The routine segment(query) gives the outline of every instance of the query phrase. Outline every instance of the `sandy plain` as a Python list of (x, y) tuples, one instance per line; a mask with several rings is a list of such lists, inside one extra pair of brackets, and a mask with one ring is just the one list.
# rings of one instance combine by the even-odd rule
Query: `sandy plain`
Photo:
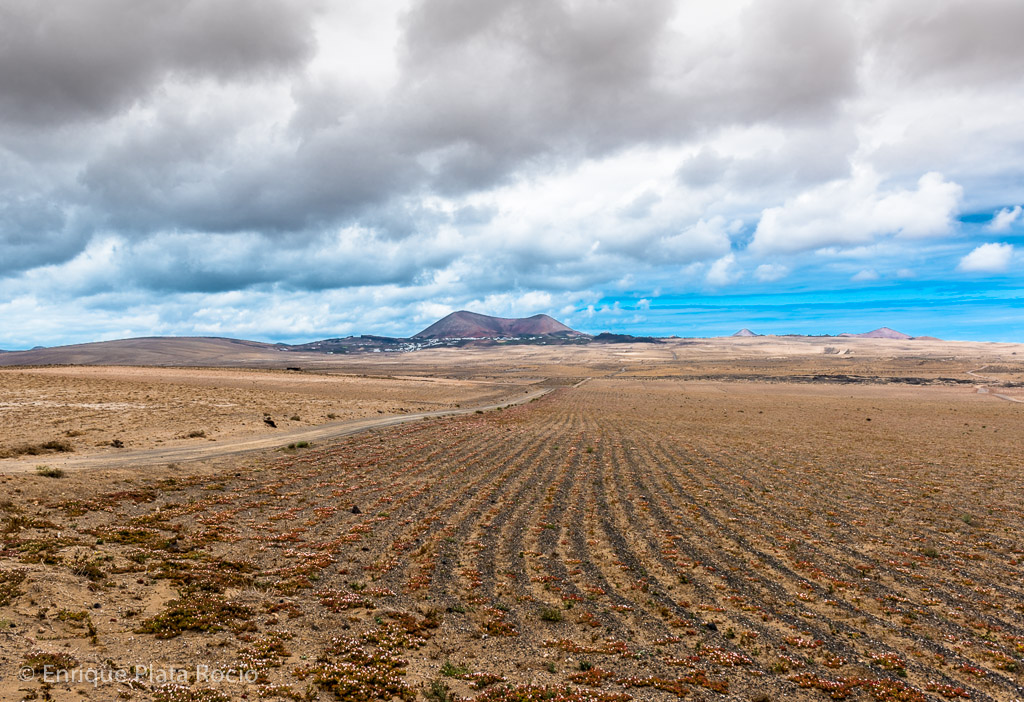
[[(74, 453), (0, 459), (0, 699), (275, 700), (580, 700), (1010, 700), (1024, 697), (1024, 464), (1023, 345), (853, 340), (742, 339), (595, 347), (467, 349), (300, 361), (304, 371), (82, 367), (0, 370), (4, 403), (24, 403), (5, 417), (3, 445), (63, 435), (75, 442)], [(167, 464), (146, 459), (157, 443), (216, 446), (255, 434), (281, 440), (274, 448)], [(466, 410), (287, 449), (299, 431), (398, 416), (423, 409)], [(17, 463), (123, 456), (116, 467), (68, 465), (62, 478), (12, 470)], [(129, 681), (46, 682), (45, 666), (73, 671), (130, 671)], [(139, 674), (142, 667), (187, 670), (187, 685)], [(197, 680), (197, 667), (206, 665), (232, 679)], [(20, 416), (35, 417), (23, 435), (8, 433)], [(108, 438), (125, 437), (125, 449), (97, 445)], [(265, 415), (284, 420), (275, 431), (262, 422)], [(183, 439), (197, 427), (210, 436)]]
[[(98, 453), (114, 455), (126, 451), (194, 444), (198, 442), (223, 442), (244, 437), (289, 435), (314, 426), (379, 415), (393, 415), (456, 409), (462, 404), (483, 404), (512, 394), (517, 390), (507, 383), (451, 379), (442, 377), (380, 376), (259, 370), (82, 366), (0, 369), (0, 455), (8, 458), (25, 457), (26, 448), (42, 447), (38, 456), (49, 456), (53, 461)], [(70, 451), (45, 449), (46, 444), (61, 444)]]

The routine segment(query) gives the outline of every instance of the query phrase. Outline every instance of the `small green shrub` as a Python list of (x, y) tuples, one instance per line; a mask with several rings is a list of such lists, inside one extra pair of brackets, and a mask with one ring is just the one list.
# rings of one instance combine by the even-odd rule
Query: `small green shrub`
[(540, 616), (541, 620), (551, 622), (559, 622), (563, 621), (563, 615), (561, 610), (553, 607), (548, 607), (541, 610)]
[(423, 692), (424, 697), (430, 702), (455, 702), (456, 697), (447, 684), (439, 678), (431, 681), (424, 689)]
[(455, 678), (462, 678), (470, 674), (470, 670), (466, 667), (452, 664), (450, 661), (446, 661), (442, 666), (440, 671), (443, 676)]

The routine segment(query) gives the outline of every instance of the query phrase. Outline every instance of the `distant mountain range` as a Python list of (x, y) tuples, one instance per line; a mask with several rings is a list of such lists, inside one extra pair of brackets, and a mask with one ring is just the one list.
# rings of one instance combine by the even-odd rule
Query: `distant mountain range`
[[(882, 327), (868, 332), (860, 333), (841, 333), (837, 335), (819, 335), (823, 338), (857, 338), (880, 339), (905, 340), (940, 340), (935, 337), (927, 336), (915, 337), (892, 329), (887, 327)], [(755, 333), (745, 327), (731, 335), (733, 337), (759, 337), (764, 335)], [(783, 336), (806, 336), (797, 334), (787, 334)]]
[[(499, 318), (463, 310), (448, 315), (409, 338), (366, 335), (327, 339), (296, 345), (267, 343), (217, 337), (147, 337), (46, 348), (38, 347), (28, 351), (0, 351), (0, 366), (23, 365), (102, 365), (287, 367), (302, 358), (305, 363), (317, 355), (404, 352), (440, 347), (473, 347), (512, 344), (561, 345), (642, 343), (664, 343), (665, 339), (605, 332), (594, 336), (577, 331), (545, 314), (522, 318)], [(859, 334), (843, 333), (839, 337), (902, 340), (930, 340), (934, 337), (913, 337), (885, 326), (873, 331)], [(761, 337), (745, 327), (732, 337)]]

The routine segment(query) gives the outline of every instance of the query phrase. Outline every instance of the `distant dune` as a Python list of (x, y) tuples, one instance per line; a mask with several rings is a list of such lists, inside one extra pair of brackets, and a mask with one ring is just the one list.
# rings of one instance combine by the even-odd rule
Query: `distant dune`
[(587, 336), (578, 332), (547, 315), (540, 314), (525, 318), (499, 318), (467, 311), (457, 311), (446, 316), (413, 336), (412, 339), (436, 339), (481, 338), (558, 335), (559, 336)]

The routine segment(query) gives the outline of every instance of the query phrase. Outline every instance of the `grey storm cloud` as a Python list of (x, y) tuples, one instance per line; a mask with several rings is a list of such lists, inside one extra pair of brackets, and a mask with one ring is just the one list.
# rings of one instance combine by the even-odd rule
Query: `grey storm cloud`
[(176, 74), (193, 79), (231, 80), (284, 70), (307, 61), (314, 48), (309, 27), (311, 3), (294, 0), (264, 0), (254, 3), (243, 0), (209, 0), (205, 2), (106, 0), (58, 0), (49, 3), (30, 0), (5, 0), (0, 6), (0, 116), (4, 121), (45, 126), (90, 119), (104, 119), (146, 97), (166, 76)]
[(1018, 84), (1024, 71), (1024, 53), (1021, 49), (1021, 36), (1024, 31), (1024, 4), (1013, 0), (974, 0), (970, 2), (930, 2), (926, 0), (907, 0), (895, 3), (880, 3), (881, 11), (871, 19), (866, 33), (879, 53), (879, 58), (891, 65), (893, 69), (917, 80), (947, 80), (951, 77), (984, 83), (1011, 81)]
[[(337, 85), (311, 89), (302, 74), (314, 48), (311, 4), (278, 0), (258, 3), (225, 0), (137, 3), (121, 0), (83, 0), (57, 3), (6, 2), (2, 5), (4, 40), (0, 54), (0, 111), (8, 144), (27, 128), (58, 131), (75, 121), (90, 120), (99, 149), (68, 148), (67, 160), (23, 166), (36, 171), (61, 217), (77, 209), (82, 225), (141, 237), (166, 228), (206, 232), (256, 231), (268, 233), (326, 227), (371, 215), (431, 192), (454, 196), (506, 183), (536, 169), (548, 169), (643, 143), (663, 143), (684, 138), (716, 121), (786, 119), (830, 109), (851, 89), (855, 58), (847, 25), (833, 5), (806, 1), (760, 3), (744, 17), (736, 46), (686, 49), (688, 39), (667, 29), (677, 4), (668, 0), (646, 0), (635, 3), (463, 0), (429, 0), (415, 4), (401, 19), (398, 82), (379, 101)], [(154, 116), (125, 127), (116, 118), (153, 102), (164, 82), (252, 82), (283, 75), (293, 84), (294, 116), (280, 143), (262, 152), (239, 145), (239, 134), (255, 116), (231, 114), (214, 89), (207, 110), (164, 104)], [(6, 218), (2, 235), (8, 243), (21, 227), (16, 218)], [(0, 186), (16, 198), (20, 172)]]
[(670, 30), (669, 21), (679, 4), (661, 0), (625, 4), (594, 2), (438, 0), (420, 3), (406, 18), (402, 68), (409, 88), (400, 98), (416, 119), (401, 128), (416, 140), (415, 147), (439, 154), (435, 185), (463, 190), (500, 181), (525, 165), (559, 159), (601, 156), (633, 144), (674, 142), (721, 123), (802, 120), (831, 111), (854, 89), (857, 54), (851, 25), (839, 6), (829, 3), (773, 0), (756, 4), (742, 15), (737, 39), (719, 44), (697, 35)]

